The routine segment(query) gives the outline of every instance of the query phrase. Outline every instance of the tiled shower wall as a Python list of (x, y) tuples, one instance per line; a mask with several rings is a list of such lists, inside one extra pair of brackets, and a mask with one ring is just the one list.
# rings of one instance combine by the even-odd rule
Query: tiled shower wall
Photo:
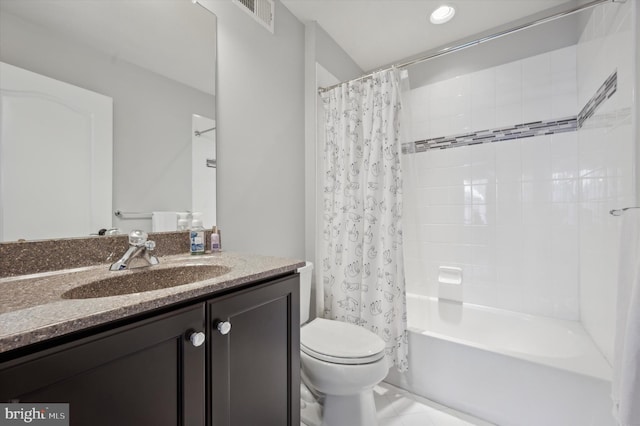
[(576, 47), (569, 47), (548, 53), (517, 61), (413, 89), (410, 93), (411, 123), (414, 140), (425, 139), (460, 134), (472, 131), (496, 128), (545, 119), (573, 116), (577, 115), (576, 78)]
[[(545, 131), (534, 131), (538, 126), (576, 117), (588, 98), (579, 101), (577, 81), (577, 45), (411, 90), (407, 102), (412, 118), (412, 140), (430, 142), (413, 144), (411, 148), (424, 149), (436, 138), (479, 141), (483, 136), (495, 132), (504, 135), (514, 128), (520, 133), (508, 140), (444, 149), (432, 149), (403, 156), (405, 171), (405, 243), (408, 292), (438, 297), (439, 288), (437, 281), (439, 266), (457, 266), (463, 270), (462, 297), (465, 302), (566, 319), (581, 319), (580, 258), (581, 210), (585, 195), (582, 150), (574, 124), (550, 127)], [(617, 69), (609, 63), (606, 73), (591, 91), (591, 97)], [(633, 158), (624, 147), (617, 158)], [(600, 107), (617, 96), (613, 93)]]
[[(454, 266), (462, 268), (462, 294), (465, 302), (531, 313), (574, 319), (578, 318), (578, 159), (577, 132), (571, 131), (562, 133), (445, 149), (435, 149), (403, 156), (407, 172), (405, 176), (407, 205), (405, 225), (408, 291), (438, 297), (438, 266)], [(414, 141), (571, 116), (575, 117), (577, 112), (576, 71), (576, 48), (573, 46), (411, 90), (409, 97)], [(417, 209), (417, 215), (412, 215), (412, 203)]]
[(608, 76), (615, 67), (618, 71), (618, 89), (585, 124), (578, 132), (580, 176), (579, 232), (580, 282), (580, 316), (583, 324), (608, 359), (612, 359), (615, 322), (616, 281), (620, 239), (620, 224), (623, 218), (611, 216), (608, 212), (612, 209), (636, 205), (634, 180), (635, 137), (633, 127), (633, 118), (637, 113), (633, 108), (634, 79), (636, 75), (634, 68), (634, 56), (637, 52), (634, 42), (634, 7), (638, 7), (636, 0), (621, 4), (607, 4), (594, 9), (580, 38), (577, 48), (577, 81), (579, 105), (584, 105), (603, 79)]

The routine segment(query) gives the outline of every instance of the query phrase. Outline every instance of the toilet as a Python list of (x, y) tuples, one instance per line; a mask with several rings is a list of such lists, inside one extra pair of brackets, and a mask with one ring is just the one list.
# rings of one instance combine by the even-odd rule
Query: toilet
[[(373, 388), (385, 378), (389, 367), (385, 357), (385, 343), (379, 336), (361, 327), (341, 321), (317, 318), (309, 322), (310, 297), (313, 263), (307, 262), (306, 266), (299, 269), (300, 279), (301, 366), (303, 406), (309, 401), (311, 394), (320, 395), (324, 398), (322, 421), (318, 424), (308, 424), (308, 426), (373, 426), (378, 425), (373, 393)], [(308, 387), (311, 393), (304, 386)]]

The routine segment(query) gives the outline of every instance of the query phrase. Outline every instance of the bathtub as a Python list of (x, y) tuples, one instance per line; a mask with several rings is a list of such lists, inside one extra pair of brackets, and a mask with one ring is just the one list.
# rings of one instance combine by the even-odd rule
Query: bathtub
[(613, 426), (610, 397), (611, 367), (578, 322), (552, 319), (475, 305), (455, 303), (417, 295), (407, 294), (407, 303), (409, 334), (409, 371), (400, 375), (396, 369), (391, 369), (385, 381), (424, 397), (502, 426)]

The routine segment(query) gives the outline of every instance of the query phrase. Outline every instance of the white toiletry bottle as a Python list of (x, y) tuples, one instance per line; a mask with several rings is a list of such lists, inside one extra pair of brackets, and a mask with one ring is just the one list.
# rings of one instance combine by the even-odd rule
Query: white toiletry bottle
[(219, 231), (215, 225), (212, 230), (211, 239), (211, 252), (219, 252), (221, 251), (221, 247)]
[(202, 224), (199, 213), (193, 213), (193, 217), (192, 224), (190, 232), (190, 253), (193, 255), (205, 254), (205, 230)]

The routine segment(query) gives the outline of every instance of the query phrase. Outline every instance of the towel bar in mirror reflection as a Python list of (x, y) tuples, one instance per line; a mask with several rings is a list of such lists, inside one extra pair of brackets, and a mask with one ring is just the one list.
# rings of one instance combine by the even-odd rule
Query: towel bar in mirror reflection
[(113, 215), (123, 220), (132, 219), (151, 219), (152, 217), (152, 213), (150, 212), (125, 212), (120, 210), (116, 210)]
[(639, 209), (640, 207), (635, 206), (633, 207), (628, 207), (620, 209), (614, 209), (609, 211), (610, 214), (614, 216), (620, 216), (626, 211), (632, 209)]

